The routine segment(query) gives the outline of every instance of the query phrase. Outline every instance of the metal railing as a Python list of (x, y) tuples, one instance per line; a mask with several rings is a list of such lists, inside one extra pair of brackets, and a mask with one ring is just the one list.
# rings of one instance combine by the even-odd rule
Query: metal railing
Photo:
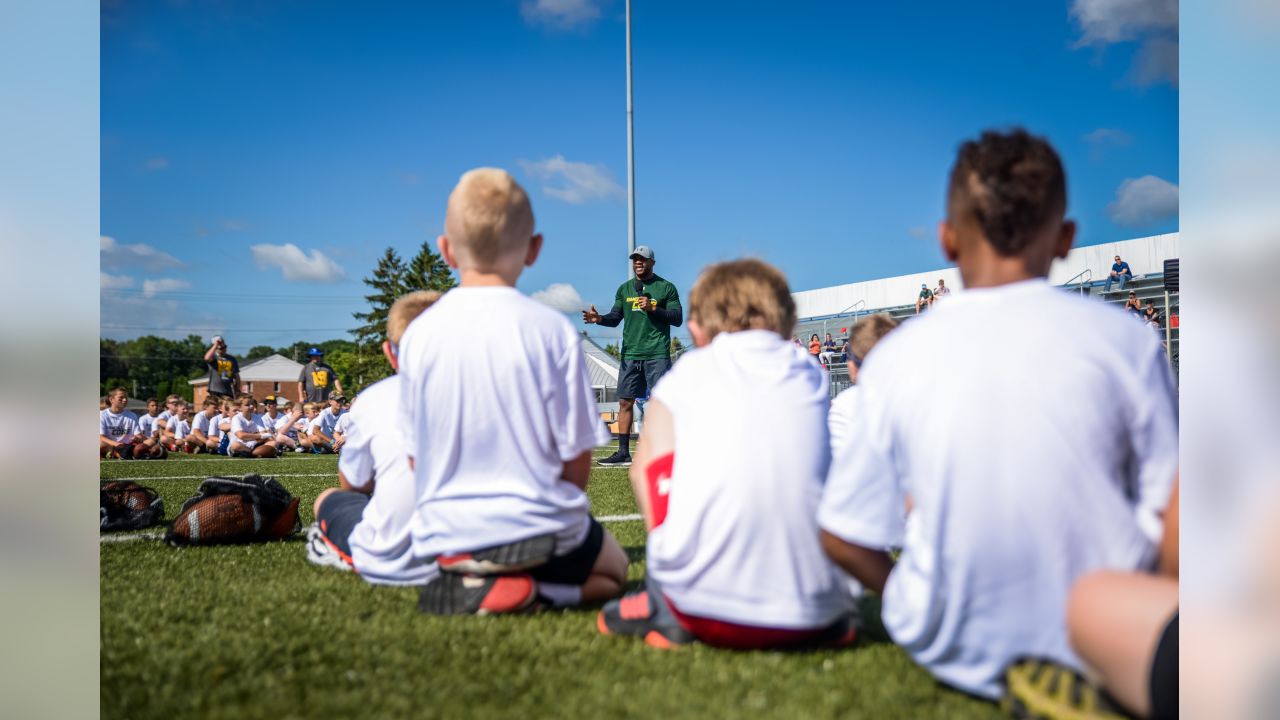
[(1081, 295), (1086, 294), (1085, 289), (1086, 284), (1091, 282), (1092, 278), (1092, 272), (1091, 268), (1086, 268), (1061, 285), (1064, 287), (1070, 286), (1073, 282), (1079, 278), (1084, 277), (1077, 286), (1077, 289)]

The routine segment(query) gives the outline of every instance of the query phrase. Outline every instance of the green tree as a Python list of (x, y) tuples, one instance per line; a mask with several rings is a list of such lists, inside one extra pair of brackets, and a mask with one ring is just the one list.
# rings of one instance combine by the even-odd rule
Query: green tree
[(243, 359), (247, 362), (249, 362), (268, 357), (276, 352), (274, 349), (269, 346), (260, 345), (251, 348)]
[(604, 352), (615, 359), (621, 359), (621, 355), (619, 347), (615, 344), (609, 343), (604, 348)]
[(675, 358), (685, 351), (685, 347), (681, 340), (677, 337), (671, 337), (669, 350), (671, 357)]
[(362, 347), (338, 350), (326, 359), (333, 368), (341, 382), (348, 397), (354, 396), (370, 385), (389, 376), (392, 371), (383, 354), (380, 346), (370, 344)]
[(404, 279), (404, 292), (420, 290), (433, 290), (444, 292), (456, 286), (457, 282), (451, 270), (441, 256), (433, 250), (429, 241), (424, 241), (418, 252), (409, 263)]
[(361, 344), (380, 342), (385, 337), (387, 313), (392, 303), (406, 291), (406, 275), (409, 271), (400, 257), (392, 247), (387, 247), (370, 277), (363, 278), (363, 282), (371, 289), (371, 294), (364, 296), (371, 306), (367, 312), (353, 314), (354, 318), (364, 324), (351, 332)]

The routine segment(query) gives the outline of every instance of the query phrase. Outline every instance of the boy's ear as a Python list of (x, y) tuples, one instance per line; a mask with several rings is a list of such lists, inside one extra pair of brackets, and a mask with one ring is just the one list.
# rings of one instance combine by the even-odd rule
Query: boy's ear
[(447, 265), (452, 269), (458, 269), (458, 264), (451, 243), (447, 237), (443, 234), (437, 237), (437, 246)]
[(1073, 246), (1077, 228), (1075, 221), (1069, 220), (1064, 220), (1060, 229), (1054, 257), (1060, 259), (1066, 258)]
[(959, 255), (958, 243), (955, 232), (948, 222), (944, 220), (939, 223), (938, 229), (940, 245), (943, 253), (947, 260), (953, 264), (957, 262)]
[(697, 322), (690, 318), (688, 322), (688, 326), (694, 342), (695, 347), (703, 347), (709, 344), (710, 340), (703, 328)]
[(389, 340), (384, 340), (382, 346), (382, 350), (393, 370), (398, 371), (398, 362), (394, 353), (392, 352)]
[(534, 265), (540, 253), (543, 242), (543, 237), (539, 232), (533, 235), (530, 241), (524, 264), (526, 267)]

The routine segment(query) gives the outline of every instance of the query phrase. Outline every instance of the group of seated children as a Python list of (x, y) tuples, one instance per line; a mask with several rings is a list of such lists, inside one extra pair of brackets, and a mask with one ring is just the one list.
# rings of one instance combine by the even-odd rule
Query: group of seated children
[(169, 395), (165, 402), (165, 410), (160, 412), (157, 398), (148, 398), (146, 414), (139, 417), (127, 409), (128, 395), (124, 387), (117, 387), (102, 399), (100, 414), (100, 457), (124, 459), (164, 459), (170, 452), (219, 454), (237, 457), (271, 458), (290, 451), (322, 454), (339, 452), (343, 445), (346, 413), (342, 395), (333, 395), (327, 403), (308, 403), (293, 405), (284, 397), (268, 396), (263, 400), (260, 414), (258, 401), (247, 393), (234, 399), (213, 395), (206, 397), (199, 412), (190, 414), (190, 404), (178, 395)]
[[(943, 683), (983, 698), (1001, 697), (1006, 670), (1028, 656), (1060, 668), (1106, 670), (1107, 647), (1076, 648), (1070, 640), (1099, 634), (1067, 626), (1068, 603), (1077, 582), (1100, 571), (1137, 573), (1155, 570), (1177, 464), (1177, 412), (1172, 380), (1158, 341), (1111, 307), (1055, 290), (1046, 280), (1051, 263), (1073, 247), (1075, 224), (1066, 219), (1066, 178), (1057, 154), (1046, 141), (1015, 130), (989, 133), (962, 145), (950, 177), (940, 244), (960, 272), (967, 290), (900, 329), (873, 317), (852, 332), (856, 386), (830, 405), (825, 372), (786, 337), (795, 330), (795, 306), (782, 273), (759, 260), (728, 261), (706, 269), (692, 290), (689, 328), (696, 345), (654, 387), (630, 480), (648, 533), (644, 588), (621, 598), (629, 560), (617, 540), (592, 517), (585, 491), (593, 449), (610, 441), (596, 410), (579, 338), (565, 317), (515, 291), (516, 279), (543, 249), (527, 195), (506, 172), (484, 168), (465, 173), (449, 199), (440, 250), (461, 281), (426, 311), (421, 302), (390, 328), (384, 351), (398, 374), (356, 408), (337, 488), (318, 497), (311, 559), (357, 570), (369, 582), (422, 585), (420, 609), (435, 614), (488, 614), (609, 601), (597, 617), (598, 630), (664, 647), (690, 642), (740, 649), (847, 645), (856, 635), (854, 595), (864, 588), (880, 595), (882, 622), (895, 643)], [(1176, 605), (1144, 604), (1160, 645), (1130, 665), (1176, 650)], [(1152, 712), (1155, 694), (1169, 695), (1167, 675), (1144, 668), (1151, 696), (1127, 701), (1135, 712)], [(1035, 675), (1023, 685), (1023, 703), (1047, 687)]]

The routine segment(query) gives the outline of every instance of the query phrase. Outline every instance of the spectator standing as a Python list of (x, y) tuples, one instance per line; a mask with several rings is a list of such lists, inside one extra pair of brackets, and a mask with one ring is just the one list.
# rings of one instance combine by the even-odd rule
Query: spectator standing
[(311, 347), (308, 352), (309, 363), (303, 367), (299, 377), (299, 403), (310, 402), (323, 403), (328, 402), (331, 392), (342, 393), (342, 387), (333, 369), (324, 362), (323, 351), (316, 347)]
[(1113, 282), (1119, 281), (1119, 289), (1123, 292), (1128, 281), (1132, 280), (1133, 274), (1129, 265), (1127, 262), (1123, 262), (1120, 256), (1116, 255), (1104, 289), (1104, 293), (1110, 293)]
[(209, 370), (208, 392), (210, 396), (232, 399), (237, 395), (240, 385), (240, 374), (237, 358), (227, 353), (227, 344), (221, 336), (214, 336), (212, 345), (205, 354), (204, 358)]

